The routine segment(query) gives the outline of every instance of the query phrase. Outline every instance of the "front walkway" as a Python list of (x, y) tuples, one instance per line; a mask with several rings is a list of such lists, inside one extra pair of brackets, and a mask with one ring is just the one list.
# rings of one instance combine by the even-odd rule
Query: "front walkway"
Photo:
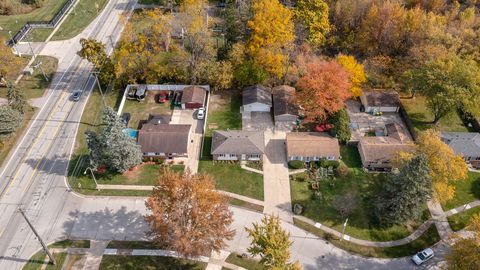
[(277, 215), (284, 221), (291, 223), (293, 222), (290, 188), (288, 166), (287, 167), (286, 156), (285, 141), (286, 133), (284, 132), (265, 131), (265, 154), (263, 159), (264, 189), (264, 213), (266, 214)]
[(448, 240), (450, 236), (453, 232), (448, 221), (447, 216), (443, 210), (442, 207), (438, 201), (431, 200), (427, 202), (427, 204), (428, 208), (432, 216), (432, 219), (435, 223), (435, 225), (440, 236), (442, 240)]

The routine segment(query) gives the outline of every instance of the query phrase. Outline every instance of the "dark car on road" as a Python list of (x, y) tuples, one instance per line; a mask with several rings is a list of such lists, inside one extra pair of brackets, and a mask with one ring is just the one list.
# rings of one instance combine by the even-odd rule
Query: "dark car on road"
[(75, 102), (79, 101), (82, 93), (82, 91), (78, 90), (77, 90), (73, 92), (71, 96), (71, 100)]

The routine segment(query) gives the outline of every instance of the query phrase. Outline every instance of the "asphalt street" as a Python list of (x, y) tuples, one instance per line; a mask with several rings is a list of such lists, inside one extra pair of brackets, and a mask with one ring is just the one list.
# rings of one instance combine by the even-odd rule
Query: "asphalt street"
[[(23, 137), (19, 139), (18, 145), (0, 169), (0, 269), (21, 269), (30, 256), (40, 249), (40, 245), (17, 210), (21, 206), (44, 240), (49, 243), (68, 238), (112, 240), (138, 240), (145, 239), (146, 224), (142, 218), (146, 211), (143, 198), (85, 197), (74, 194), (67, 188), (65, 176), (82, 112), (85, 108), (86, 102), (94, 82), (90, 75), (91, 67), (86, 61), (80, 59), (76, 54), (79, 49), (78, 38), (61, 42), (57, 41), (34, 47), (46, 54), (59, 57), (59, 67), (51, 85), (47, 91), (43, 106)], [(331, 245), (322, 240), (299, 229), (290, 224), (284, 226), (290, 231), (293, 241), (292, 254), (294, 258), (300, 260), (306, 269), (363, 269), (367, 270), (388, 269), (415, 269), (408, 258), (385, 260), (366, 258), (350, 254)], [(122, 29), (119, 23), (121, 14), (132, 9), (136, 0), (110, 0), (103, 12), (80, 36), (85, 37), (92, 37), (105, 43), (111, 50), (111, 43), (117, 39)], [(244, 228), (261, 219), (261, 214), (233, 207), (235, 220), (232, 227), (236, 232), (235, 238), (229, 242), (228, 250), (244, 253), (249, 244)], [(78, 89), (86, 89), (79, 102), (72, 102), (69, 98), (71, 92)]]

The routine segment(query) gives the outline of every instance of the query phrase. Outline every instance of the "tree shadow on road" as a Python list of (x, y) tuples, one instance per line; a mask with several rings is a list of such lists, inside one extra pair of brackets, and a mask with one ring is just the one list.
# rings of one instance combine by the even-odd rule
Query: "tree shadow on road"
[(69, 218), (63, 225), (65, 236), (70, 239), (84, 239), (107, 240), (147, 240), (146, 233), (149, 229), (147, 224), (144, 219), (143, 213), (136, 211), (128, 211), (126, 207), (122, 206), (120, 209), (116, 210), (108, 208), (89, 212), (84, 212), (77, 210), (69, 212)]

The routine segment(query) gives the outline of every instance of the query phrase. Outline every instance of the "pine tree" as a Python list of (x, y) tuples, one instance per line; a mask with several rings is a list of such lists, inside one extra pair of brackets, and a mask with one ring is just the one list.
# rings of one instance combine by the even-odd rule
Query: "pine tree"
[(253, 224), (253, 229), (246, 228), (250, 238), (252, 238), (251, 246), (248, 248), (248, 252), (255, 256), (259, 255), (261, 258), (260, 262), (265, 265), (266, 269), (278, 269), (293, 270), (302, 269), (299, 262), (289, 263), (290, 255), (289, 249), (292, 243), (289, 239), (290, 235), (281, 226), (279, 218), (275, 216), (264, 216), (260, 224), (256, 223)]
[(90, 152), (90, 165), (95, 169), (103, 165), (109, 170), (122, 173), (140, 163), (142, 159), (142, 154), (139, 146), (127, 135), (122, 131), (125, 127), (124, 123), (120, 119), (112, 108), (106, 107), (103, 113), (102, 121), (105, 126), (99, 134), (92, 131), (86, 132), (88, 145)]
[(379, 220), (383, 224), (396, 224), (419, 219), (426, 202), (431, 196), (432, 192), (432, 181), (430, 176), (426, 157), (423, 155), (417, 155), (402, 167), (399, 173), (389, 175), (385, 183), (383, 192), (379, 198), (377, 203), (376, 214)]
[(25, 107), (27, 106), (27, 103), (25, 95), (17, 88), (16, 87), (11, 85), (8, 89), (7, 94), (8, 103), (11, 108), (21, 113), (22, 114), (24, 114)]
[(21, 123), (23, 118), (22, 114), (8, 106), (2, 105), (4, 106), (0, 106), (0, 138), (9, 136), (12, 133), (19, 127)]
[(340, 142), (345, 143), (349, 141), (351, 137), (351, 133), (349, 117), (348, 114), (345, 109), (341, 109), (333, 115), (331, 121), (333, 125), (333, 129), (332, 131), (333, 135), (337, 137)]

